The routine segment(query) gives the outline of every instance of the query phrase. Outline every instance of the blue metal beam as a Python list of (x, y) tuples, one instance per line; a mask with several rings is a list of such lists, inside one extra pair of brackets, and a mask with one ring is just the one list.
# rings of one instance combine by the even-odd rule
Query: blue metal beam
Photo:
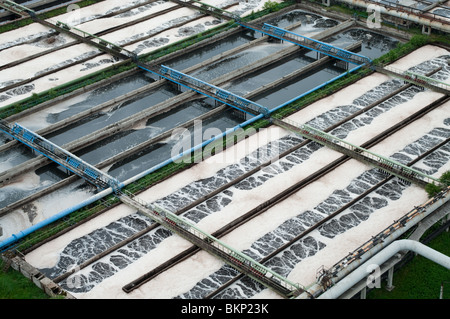
[(110, 187), (116, 192), (120, 190), (124, 186), (119, 181), (79, 158), (55, 144), (35, 133), (16, 123), (12, 125), (2, 119), (0, 122), (0, 129), (15, 139), (24, 144), (65, 168), (69, 171), (96, 185), (98, 188), (103, 189)]
[(267, 116), (270, 116), (270, 110), (263, 106), (223, 89), (186, 74), (166, 66), (162, 65), (157, 69), (154, 67), (138, 63), (138, 67), (155, 74), (189, 89), (206, 96), (244, 112), (254, 116), (260, 114)]
[(372, 65), (372, 60), (367, 57), (336, 47), (330, 44), (307, 37), (266, 23), (265, 22), (262, 28), (242, 22), (237, 22), (242, 26), (267, 35), (278, 38), (278, 39), (290, 42), (294, 44), (320, 53), (346, 62), (358, 65)]

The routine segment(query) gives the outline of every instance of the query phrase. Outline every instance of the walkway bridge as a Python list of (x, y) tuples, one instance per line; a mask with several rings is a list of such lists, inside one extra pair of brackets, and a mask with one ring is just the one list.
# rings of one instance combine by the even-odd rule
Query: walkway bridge
[[(119, 197), (124, 203), (136, 209), (156, 222), (171, 230), (200, 248), (208, 252), (234, 267), (234, 268), (278, 293), (282, 296), (288, 298), (293, 298), (299, 295), (305, 291), (304, 287), (296, 283), (294, 283), (283, 277), (244, 254), (238, 251), (216, 238), (200, 229), (182, 216), (178, 216), (154, 204), (150, 204), (136, 197), (132, 194), (125, 194)], [(123, 289), (126, 292), (130, 291), (132, 287), (124, 286)]]
[(405, 81), (421, 87), (425, 87), (437, 92), (450, 95), (450, 84), (446, 83), (421, 75), (408, 71), (401, 71), (389, 66), (375, 66), (370, 58), (352, 52), (347, 50), (336, 47), (328, 43), (323, 42), (265, 23), (260, 25), (247, 23), (241, 20), (241, 18), (235, 14), (226, 10), (195, 0), (186, 1), (178, 0), (171, 0), (182, 5), (199, 10), (205, 13), (209, 13), (215, 16), (219, 15), (221, 18), (229, 20), (233, 19), (241, 26), (267, 35), (285, 41), (287, 41), (313, 51), (350, 63), (370, 67), (376, 71), (382, 73), (392, 76), (401, 78)]
[(103, 51), (107, 52), (121, 59), (126, 59), (130, 58), (134, 61), (137, 61), (137, 55), (133, 52), (127, 50), (120, 46), (99, 37), (77, 28), (69, 25), (60, 21), (53, 21), (52, 19), (44, 20), (39, 18), (33, 10), (9, 0), (0, 0), (0, 7), (27, 18), (29, 15), (34, 21), (57, 31), (68, 34), (70, 36), (75, 39), (98, 48)]
[(101, 190), (111, 187), (116, 192), (122, 187), (121, 183), (112, 177), (67, 151), (37, 134), (16, 123), (12, 124), (0, 119), (0, 129), (13, 138), (24, 144), (55, 162), (65, 168), (69, 171), (81, 177)]
[(239, 16), (238, 16), (233, 13), (218, 7), (195, 0), (171, 0), (171, 2), (177, 3), (183, 6), (198, 10), (203, 13), (211, 15), (221, 19), (230, 20), (236, 20), (236, 21), (240, 19)]
[(335, 150), (373, 166), (377, 167), (380, 171), (397, 176), (401, 179), (418, 185), (424, 187), (430, 183), (434, 183), (438, 185), (442, 185), (439, 179), (429, 176), (417, 170), (402, 164), (396, 161), (382, 156), (361, 147), (352, 144), (346, 141), (336, 137), (330, 134), (314, 128), (305, 124), (300, 124), (288, 119), (273, 119), (273, 123), (321, 144)]
[(112, 188), (115, 194), (122, 202), (147, 216), (157, 223), (188, 240), (193, 244), (221, 259), (243, 273), (283, 296), (287, 298), (293, 298), (298, 296), (306, 290), (298, 284), (293, 283), (264, 266), (246, 255), (224, 243), (211, 235), (203, 231), (186, 219), (159, 207), (148, 203), (130, 193), (120, 190), (124, 186), (114, 178), (92, 166), (74, 155), (35, 133), (16, 123), (12, 124), (0, 119), (0, 130), (31, 148), (101, 189)]
[(366, 163), (379, 168), (383, 172), (397, 176), (403, 180), (425, 187), (428, 183), (442, 184), (439, 180), (393, 160), (382, 156), (338, 138), (327, 133), (304, 124), (300, 125), (288, 119), (276, 119), (271, 116), (271, 111), (263, 106), (208, 83), (163, 65), (159, 67), (145, 64), (138, 62), (139, 67), (161, 76), (173, 82), (184, 86), (199, 93), (213, 98), (237, 109), (253, 115), (258, 115), (263, 114), (266, 118), (270, 118), (274, 124), (285, 128), (328, 147)]
[(21, 5), (11, 1), (5, 0), (0, 0), (0, 7), (5, 9), (22, 17), (35, 16), (35, 12), (33, 10)]
[[(172, 213), (146, 203), (130, 194), (125, 194), (121, 189), (121, 184), (115, 179), (40, 136), (17, 124), (12, 125), (1, 119), (0, 128), (4, 132), (93, 184), (102, 189), (111, 187), (117, 196), (126, 204), (148, 216), (156, 222), (174, 231), (194, 244), (220, 258), (235, 268), (282, 295), (286, 297), (295, 297), (304, 291), (303, 287), (291, 282), (238, 251), (233, 249), (217, 239), (198, 228), (185, 219)], [(252, 115), (262, 115), (272, 119), (274, 123), (303, 136), (362, 161), (373, 165), (391, 174), (396, 175), (401, 178), (423, 186), (429, 183), (439, 183), (439, 181), (418, 171), (337, 138), (324, 132), (305, 125), (300, 125), (287, 119), (282, 120), (271, 118), (271, 111), (263, 106), (225, 90), (163, 65), (146, 64), (139, 61), (135, 53), (79, 29), (60, 22), (49, 22), (37, 18), (32, 11), (27, 11), (37, 22), (59, 31), (64, 32), (81, 41), (99, 48), (121, 59), (132, 59), (138, 67), (221, 102)], [(352, 64), (371, 66), (372, 61), (368, 58), (286, 30), (266, 24), (261, 27), (254, 26), (243, 22), (237, 17), (232, 14), (226, 18), (232, 18), (243, 26), (320, 53)], [(10, 1), (2, 0), (3, 4)], [(218, 15), (218, 10), (214, 9)]]
[(34, 20), (39, 23), (53, 29), (66, 34), (75, 39), (92, 46), (96, 47), (102, 51), (107, 52), (116, 57), (123, 60), (131, 59), (135, 62), (137, 62), (138, 58), (137, 54), (122, 47), (97, 36), (89, 33), (80, 29), (62, 22), (61, 21), (43, 20), (37, 17), (33, 17)]
[[(57, 22), (54, 26), (64, 32), (68, 32), (74, 36), (83, 39), (83, 41), (99, 47), (107, 47), (112, 54), (124, 59), (131, 58), (136, 63), (138, 67), (187, 88), (226, 104), (241, 111), (255, 116), (262, 114), (267, 118), (271, 118), (271, 112), (265, 107), (206, 82), (163, 65), (147, 64), (138, 60), (135, 54), (83, 31), (60, 22)], [(301, 134), (318, 142), (355, 158), (376, 166), (383, 170), (406, 180), (423, 186), (431, 182), (439, 183), (439, 181), (422, 173), (394, 161), (375, 154), (329, 135), (324, 132), (316, 130), (310, 127), (296, 125), (285, 120), (277, 120), (273, 123)], [(365, 57), (346, 50), (335, 47), (320, 41), (301, 36), (286, 30), (266, 24), (261, 28), (254, 27), (239, 21), (240, 24), (258, 31), (284, 39), (286, 39), (301, 46), (350, 63), (367, 65), (371, 64), (371, 60)], [(46, 23), (53, 27), (53, 24), (38, 19), (38, 22)]]
[(372, 60), (367, 57), (339, 48), (327, 43), (304, 36), (266, 23), (261, 26), (240, 21), (237, 23), (244, 27), (282, 40), (287, 41), (304, 48), (318, 52), (321, 54), (329, 56), (352, 64), (369, 66), (372, 64)]
[(228, 20), (233, 20), (243, 27), (289, 42), (334, 58), (357, 65), (365, 64), (366, 65), (371, 65), (372, 61), (367, 57), (360, 55), (311, 38), (265, 23), (261, 25), (247, 23), (241, 20), (239, 16), (231, 12), (196, 0), (185, 1), (181, 0), (171, 0), (177, 3), (200, 11), (206, 13)]

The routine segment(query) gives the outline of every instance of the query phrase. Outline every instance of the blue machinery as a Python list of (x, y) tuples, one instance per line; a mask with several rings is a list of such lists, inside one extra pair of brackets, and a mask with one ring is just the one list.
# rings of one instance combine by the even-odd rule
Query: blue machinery
[(138, 66), (144, 70), (148, 71), (185, 87), (224, 103), (232, 107), (252, 115), (262, 114), (268, 118), (270, 112), (267, 108), (256, 103), (213, 85), (188, 75), (163, 65), (159, 67), (148, 65), (138, 62)]
[[(384, 157), (340, 139), (322, 131), (303, 124), (301, 125), (286, 119), (281, 120), (270, 118), (274, 123), (296, 133), (358, 159), (371, 164), (385, 171), (398, 176), (408, 181), (424, 186), (429, 183), (440, 183), (439, 180), (395, 161)], [(255, 115), (263, 114), (266, 117), (270, 117), (270, 112), (267, 108), (222, 89), (188, 75), (172, 69), (166, 66), (162, 66), (156, 71), (154, 67), (144, 66), (141, 64), (138, 65), (145, 70), (155, 73), (169, 80), (220, 101), (237, 109), (242, 110), (250, 114)]]
[[(295, 284), (201, 230), (185, 219), (172, 213), (144, 202), (131, 194), (124, 194), (120, 189), (124, 186), (120, 182), (49, 141), (17, 124), (12, 125), (2, 120), (0, 124), (0, 129), (16, 139), (103, 190), (110, 188), (125, 203), (137, 209), (157, 222), (174, 231), (194, 244), (208, 251), (254, 279), (286, 297), (295, 297), (306, 290), (298, 284)], [(59, 21), (54, 25), (38, 20), (33, 11), (9, 1), (0, 0), (0, 6), (13, 12), (26, 12), (39, 22), (52, 26), (76, 36), (97, 47), (106, 48), (108, 52), (121, 58), (131, 58), (141, 68), (190, 89), (224, 103), (232, 107), (258, 117), (270, 118), (271, 112), (265, 107), (220, 88), (163, 65), (159, 66), (149, 65), (139, 62), (135, 54), (120, 47), (79, 29), (71, 27)], [(290, 121), (271, 118), (277, 124), (305, 137), (372, 164), (402, 178), (421, 184), (439, 181), (420, 172), (351, 144), (318, 130), (305, 125), (299, 125)], [(311, 39), (271, 25), (265, 24), (260, 28), (243, 23), (232, 14), (226, 18), (235, 18), (240, 25), (321, 53), (353, 64), (370, 66), (372, 61), (366, 57), (332, 46), (323, 42)], [(214, 8), (214, 13), (218, 13), (222, 9)], [(203, 8), (208, 5), (201, 3)]]

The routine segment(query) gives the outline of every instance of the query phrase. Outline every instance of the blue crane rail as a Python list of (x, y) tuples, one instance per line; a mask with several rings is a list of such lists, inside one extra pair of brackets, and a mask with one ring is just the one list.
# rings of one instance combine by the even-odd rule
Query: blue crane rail
[(164, 65), (158, 66), (147, 65), (142, 63), (138, 63), (139, 67), (160, 76), (204, 95), (206, 95), (216, 100), (226, 104), (232, 107), (252, 115), (257, 115), (262, 114), (268, 117), (270, 112), (267, 108), (259, 104), (239, 96), (226, 90), (181, 72), (173, 69)]
[(119, 181), (89, 164), (67, 151), (17, 123), (12, 124), (0, 119), (0, 130), (74, 173), (102, 189), (110, 187), (114, 190), (115, 195), (125, 203), (137, 209), (155, 221), (179, 234), (201, 248), (207, 250), (256, 280), (275, 290), (286, 297), (295, 297), (305, 290), (298, 284), (293, 283), (237, 250), (219, 240), (196, 226), (187, 220), (155, 205), (149, 204), (130, 193), (120, 190), (123, 186)]
[(294, 32), (284, 29), (265, 23), (260, 27), (239, 21), (238, 22), (242, 26), (248, 28), (279, 39), (284, 40), (303, 47), (340, 60), (354, 64), (370, 66), (372, 64), (372, 60), (367, 57), (339, 48), (327, 43), (294, 33)]
[(71, 172), (79, 176), (98, 187), (100, 189), (105, 189), (111, 187), (116, 193), (123, 186), (119, 181), (86, 162), (55, 144), (17, 123), (12, 124), (0, 119), (0, 129), (13, 138), (26, 145), (41, 154), (62, 166)]
[[(122, 184), (115, 179), (47, 140), (18, 124), (11, 125), (5, 121), (0, 121), (0, 129), (16, 139), (100, 188), (111, 187), (119, 198), (168, 228), (173, 230), (201, 248), (211, 252), (247, 275), (287, 297), (295, 297), (305, 289), (298, 284), (293, 283), (200, 229), (185, 219), (170, 212), (141, 201), (136, 197), (124, 194), (121, 190)], [(44, 24), (72, 34), (97, 47), (106, 48), (113, 54), (121, 58), (132, 58), (138, 67), (162, 77), (252, 115), (263, 115), (269, 119), (271, 113), (267, 108), (223, 89), (163, 65), (148, 65), (138, 61), (137, 55), (119, 46), (81, 30), (67, 25), (59, 21), (53, 24), (38, 20)], [(275, 124), (284, 127), (327, 146), (350, 154), (359, 159), (363, 158), (368, 159), (377, 166), (393, 174), (410, 180), (431, 183), (440, 181), (423, 173), (335, 137), (329, 134), (305, 125), (300, 125), (286, 119), (280, 120), (271, 118)], [(239, 18), (232, 13), (231, 17), (240, 25), (295, 44), (331, 57), (339, 59), (353, 64), (371, 66), (373, 62), (368, 58), (314, 39), (299, 35), (287, 30), (266, 24), (261, 28), (241, 22)], [(217, 13), (222, 9), (210, 7)], [(27, 11), (33, 18), (33, 11)]]
[(235, 108), (256, 114), (262, 114), (271, 119), (273, 123), (313, 140), (363, 161), (367, 162), (377, 167), (384, 172), (390, 173), (408, 181), (424, 186), (430, 183), (441, 184), (440, 180), (427, 175), (417, 170), (353, 144), (327, 133), (304, 124), (302, 125), (288, 119), (275, 119), (271, 117), (271, 113), (267, 108), (225, 90), (163, 65), (161, 65), (157, 71), (154, 66), (143, 68), (149, 71), (160, 75), (169, 80), (187, 87), (200, 93), (207, 95), (223, 102)]

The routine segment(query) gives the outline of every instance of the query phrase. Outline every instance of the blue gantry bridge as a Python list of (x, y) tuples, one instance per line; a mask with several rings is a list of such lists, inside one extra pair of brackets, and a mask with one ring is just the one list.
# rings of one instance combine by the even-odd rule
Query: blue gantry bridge
[(290, 42), (301, 47), (318, 52), (321, 54), (325, 55), (350, 63), (357, 65), (363, 64), (369, 66), (372, 64), (372, 60), (367, 57), (355, 53), (318, 40), (313, 39), (266, 23), (265, 22), (261, 28), (256, 25), (249, 24), (241, 21), (239, 24), (244, 27), (277, 38), (281, 40)]
[(119, 192), (123, 185), (116, 179), (112, 177), (69, 152), (50, 141), (26, 128), (17, 123), (11, 124), (4, 120), (0, 120), (0, 129), (7, 134), (41, 154), (45, 156), (63, 167), (69, 171), (81, 177), (101, 190), (111, 187), (115, 193)]
[[(121, 190), (124, 184), (67, 151), (17, 123), (12, 124), (0, 119), (0, 130), (26, 145), (101, 189), (111, 188), (122, 201), (148, 216), (158, 223), (174, 231), (194, 244), (208, 251), (249, 276), (286, 297), (296, 297), (305, 289), (298, 284), (293, 283), (238, 251), (228, 246), (197, 227), (185, 219), (141, 200), (133, 195)], [(110, 53), (121, 59), (131, 59), (140, 68), (194, 91), (254, 116), (264, 115), (276, 124), (312, 140), (377, 167), (406, 180), (422, 185), (440, 182), (436, 179), (418, 171), (337, 138), (322, 131), (284, 119), (275, 119), (271, 117), (271, 111), (265, 107), (226, 90), (166, 66), (144, 63), (139, 60), (136, 54), (110, 42), (58, 21), (54, 23), (39, 19), (34, 12), (7, 0), (0, 0), (0, 6), (17, 13), (28, 14), (37, 22), (60, 31)], [(190, 2), (201, 4), (203, 10), (210, 7), (214, 14), (222, 15), (228, 19), (233, 18), (242, 26), (281, 39), (334, 58), (358, 65), (372, 66), (372, 61), (367, 57), (267, 24), (261, 27), (242, 22), (237, 16), (196, 1)], [(420, 81), (428, 81), (422, 77)], [(176, 1), (180, 3), (189, 3), (182, 1)]]

